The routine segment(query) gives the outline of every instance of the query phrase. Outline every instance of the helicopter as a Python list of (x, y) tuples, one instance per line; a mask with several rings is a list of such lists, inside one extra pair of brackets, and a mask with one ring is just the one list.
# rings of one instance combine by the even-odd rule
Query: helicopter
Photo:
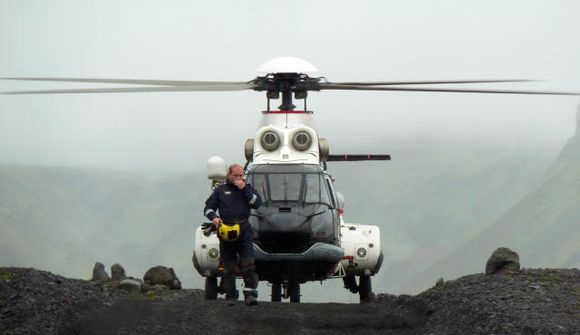
[[(318, 70), (311, 64), (296, 57), (280, 57), (271, 60), (259, 67), (257, 72), (266, 73), (249, 81), (189, 81), (79, 78), (6, 78), (1, 79), (97, 83), (127, 84), (142, 85), (138, 87), (121, 87), (7, 92), (3, 94), (105, 93), (126, 92), (241, 91), (251, 90), (266, 93), (267, 103), (255, 138), (246, 140), (244, 147), (245, 179), (261, 194), (263, 205), (252, 212), (249, 220), (254, 229), (254, 244), (256, 271), (261, 281), (271, 282), (271, 301), (278, 302), (288, 298), (292, 302), (301, 302), (300, 285), (306, 282), (342, 278), (345, 289), (358, 294), (362, 303), (372, 297), (371, 277), (377, 274), (381, 268), (384, 257), (381, 247), (380, 230), (378, 226), (347, 222), (343, 215), (344, 197), (334, 188), (334, 180), (328, 170), (328, 162), (342, 162), (392, 159), (388, 154), (331, 154), (328, 140), (319, 136), (313, 117), (313, 112), (307, 108), (308, 92), (328, 90), (397, 91), (421, 92), (568, 95), (579, 96), (579, 92), (535, 91), (486, 89), (438, 88), (430, 85), (449, 84), (474, 84), (520, 82), (531, 81), (524, 79), (360, 82), (330, 82), (324, 77), (310, 77)], [(215, 234), (208, 234), (201, 226), (195, 230), (195, 244), (192, 259), (194, 267), (205, 280), (205, 298), (211, 301), (224, 291), (218, 280), (223, 273), (219, 252), (219, 240)], [(226, 180), (227, 166), (219, 156), (208, 159), (208, 177), (213, 187)], [(293, 100), (303, 100), (303, 110), (297, 110)], [(281, 104), (274, 110), (271, 106), (271, 100), (281, 100)]]

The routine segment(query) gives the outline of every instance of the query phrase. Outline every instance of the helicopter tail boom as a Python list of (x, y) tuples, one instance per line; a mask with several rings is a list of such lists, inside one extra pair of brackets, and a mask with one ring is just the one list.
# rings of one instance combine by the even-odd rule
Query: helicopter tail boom
[(332, 154), (328, 156), (327, 161), (362, 161), (383, 160), (391, 160), (390, 155), (380, 154)]

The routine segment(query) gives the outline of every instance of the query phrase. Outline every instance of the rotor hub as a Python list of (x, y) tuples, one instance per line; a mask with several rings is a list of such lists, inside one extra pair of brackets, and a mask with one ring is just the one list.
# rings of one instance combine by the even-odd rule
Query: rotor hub
[(294, 110), (293, 98), (298, 99), (307, 99), (307, 92), (312, 90), (319, 91), (321, 78), (310, 78), (307, 74), (299, 73), (271, 73), (263, 77), (258, 77), (252, 81), (254, 91), (266, 91), (267, 100), (274, 99), (279, 99), (282, 93), (282, 103), (279, 107), (280, 110)]

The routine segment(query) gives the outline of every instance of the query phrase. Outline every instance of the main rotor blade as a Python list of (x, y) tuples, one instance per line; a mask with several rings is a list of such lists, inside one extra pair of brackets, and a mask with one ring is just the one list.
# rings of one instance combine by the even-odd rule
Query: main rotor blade
[(157, 80), (135, 79), (111, 79), (99, 78), (101, 79), (93, 78), (65, 78), (43, 77), (11, 77), (9, 78), (0, 78), (0, 79), (5, 80), (41, 81), (69, 82), (92, 83), (130, 84), (143, 85), (170, 86), (203, 86), (218, 85), (216, 86), (225, 85), (248, 85), (248, 82), (213, 81), (190, 81), (168, 80)]
[(404, 81), (396, 82), (398, 81), (388, 82), (327, 82), (322, 84), (339, 85), (345, 85), (368, 86), (377, 86), (400, 85), (412, 85), (435, 84), (457, 84), (480, 83), (496, 83), (519, 82), (533, 82), (539, 80), (519, 79), (511, 79), (489, 80), (449, 80), (427, 81)]
[(241, 91), (251, 89), (253, 86), (248, 87), (249, 83), (244, 83), (244, 85), (219, 85), (197, 86), (165, 86), (143, 87), (108, 88), (78, 89), (43, 90), (27, 91), (1, 92), (4, 94), (49, 94), (72, 93), (118, 93), (141, 92), (180, 92), (201, 91), (205, 91), (209, 92), (214, 91)]
[(463, 89), (441, 88), (420, 88), (398, 87), (373, 87), (353, 85), (342, 85), (326, 84), (320, 83), (320, 90), (352, 90), (375, 91), (397, 91), (420, 92), (439, 92), (462, 93), (477, 93), (500, 94), (518, 94), (541, 95), (559, 95), (580, 96), (580, 92), (569, 92), (547, 91), (508, 90), (492, 89)]

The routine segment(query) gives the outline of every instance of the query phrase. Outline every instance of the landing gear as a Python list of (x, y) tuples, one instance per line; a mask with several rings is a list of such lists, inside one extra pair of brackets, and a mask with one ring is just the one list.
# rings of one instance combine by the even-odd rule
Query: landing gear
[(205, 282), (205, 299), (208, 300), (217, 300), (218, 290), (217, 278), (215, 277), (206, 277)]
[(359, 292), (359, 288), (357, 284), (355, 275), (353, 274), (349, 274), (344, 277), (343, 278), (344, 287), (350, 291), (352, 293), (357, 293)]
[(347, 274), (343, 279), (344, 287), (352, 293), (358, 293), (360, 298), (360, 302), (365, 302), (369, 300), (372, 296), (372, 288), (371, 277), (367, 275), (359, 275), (359, 282), (357, 286), (356, 276), (353, 274)]
[(282, 287), (281, 283), (274, 283), (272, 284), (271, 295), (271, 301), (274, 302), (281, 302), (282, 296)]
[(300, 287), (299, 283), (295, 282), (290, 282), (288, 286), (288, 293), (290, 300), (290, 302), (295, 303), (299, 303), (300, 301)]
[(361, 275), (359, 278), (359, 292), (360, 302), (364, 302), (368, 300), (371, 297), (372, 293), (372, 288), (371, 277), (367, 275)]
[(284, 299), (289, 299), (291, 303), (299, 303), (301, 295), (300, 292), (300, 283), (296, 281), (290, 280), (283, 280), (283, 283), (272, 283), (272, 287), (271, 302), (280, 302)]

